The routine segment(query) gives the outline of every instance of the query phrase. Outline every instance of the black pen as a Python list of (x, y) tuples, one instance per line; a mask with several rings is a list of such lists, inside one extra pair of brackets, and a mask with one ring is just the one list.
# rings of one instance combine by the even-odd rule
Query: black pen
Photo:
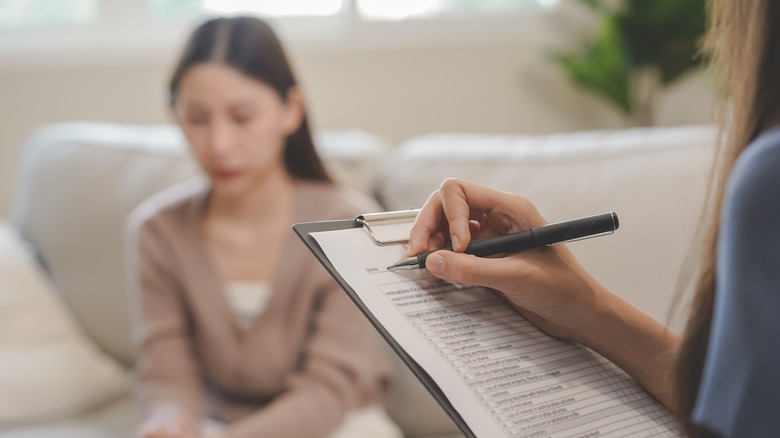
[[(472, 241), (463, 252), (467, 254), (483, 257), (505, 253), (513, 253), (570, 241), (577, 240), (611, 234), (619, 228), (619, 221), (615, 211), (592, 216), (544, 225), (521, 232)], [(427, 256), (438, 250), (422, 252), (417, 255), (403, 259), (387, 267), (389, 271), (399, 270), (424, 269)], [(452, 251), (451, 247), (441, 249)]]

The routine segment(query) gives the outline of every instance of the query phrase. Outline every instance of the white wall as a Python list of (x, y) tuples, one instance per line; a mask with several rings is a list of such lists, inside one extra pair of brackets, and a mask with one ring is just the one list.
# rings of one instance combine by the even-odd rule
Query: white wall
[[(627, 123), (609, 104), (569, 83), (558, 70), (546, 60), (538, 40), (507, 39), (500, 41), (487, 40), (475, 43), (413, 44), (376, 46), (365, 45), (343, 50), (336, 49), (320, 50), (315, 46), (290, 44), (291, 57), (305, 89), (315, 126), (321, 128), (365, 128), (396, 142), (428, 132), (455, 131), (538, 133), (620, 127)], [(165, 104), (165, 83), (177, 50), (170, 48), (149, 56), (114, 57), (109, 61), (70, 62), (34, 62), (27, 65), (15, 65), (0, 56), (0, 217), (7, 214), (12, 193), (16, 162), (22, 143), (35, 127), (51, 122), (69, 120), (94, 120), (124, 123), (164, 123), (169, 120)], [(703, 123), (710, 120), (712, 100), (710, 88), (704, 74), (695, 74), (683, 79), (663, 95), (659, 107), (659, 124)]]

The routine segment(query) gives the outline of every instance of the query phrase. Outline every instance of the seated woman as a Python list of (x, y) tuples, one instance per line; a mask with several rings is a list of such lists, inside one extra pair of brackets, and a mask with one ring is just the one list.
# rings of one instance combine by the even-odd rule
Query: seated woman
[(216, 18), (195, 29), (170, 81), (170, 103), (179, 124), (207, 180), (187, 183), (153, 196), (130, 217), (139, 304), (134, 336), (139, 350), (136, 390), (144, 416), (136, 434), (142, 437), (201, 437), (205, 418), (217, 419), (220, 426), (214, 436), (232, 437), (401, 436), (382, 408), (391, 376), (376, 335), (354, 305), (295, 237), (290, 227), (293, 222), (352, 217), (376, 207), (372, 200), (331, 183), (314, 149), (303, 99), (279, 40), (265, 23), (253, 17)]

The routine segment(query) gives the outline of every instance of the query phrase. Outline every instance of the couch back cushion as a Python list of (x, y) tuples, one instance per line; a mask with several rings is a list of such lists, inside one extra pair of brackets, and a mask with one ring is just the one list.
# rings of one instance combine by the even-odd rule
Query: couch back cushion
[[(129, 332), (128, 296), (126, 289), (124, 250), (124, 223), (127, 216), (138, 204), (153, 193), (197, 174), (197, 167), (188, 154), (186, 144), (178, 128), (168, 125), (140, 126), (85, 122), (70, 122), (43, 127), (31, 136), (23, 150), (12, 210), (12, 219), (25, 239), (30, 243), (85, 331), (105, 350), (129, 365), (133, 358)], [(330, 171), (358, 188), (371, 191), (380, 158), (388, 149), (386, 141), (371, 134), (359, 131), (326, 131), (316, 135), (317, 148)]]
[[(532, 200), (549, 221), (558, 221), (615, 210), (622, 226), (614, 235), (573, 243), (569, 246), (584, 265), (609, 287), (659, 320), (667, 322), (667, 311), (674, 295), (681, 267), (691, 245), (691, 239), (698, 227), (714, 149), (715, 132), (711, 126), (695, 127), (655, 128), (539, 136), (456, 135), (432, 135), (413, 139), (399, 146), (383, 166), (378, 196), (389, 210), (420, 206), (445, 178), (456, 177), (471, 180), (500, 190), (518, 193)], [(680, 324), (675, 321), (673, 327), (679, 330)]]

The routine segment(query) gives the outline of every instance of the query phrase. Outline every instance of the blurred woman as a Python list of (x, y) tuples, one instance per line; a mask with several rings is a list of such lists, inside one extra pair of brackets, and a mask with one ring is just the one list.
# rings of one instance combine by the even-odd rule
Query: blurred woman
[(314, 149), (303, 98), (279, 41), (267, 24), (253, 17), (216, 18), (195, 29), (170, 80), (170, 103), (175, 116), (208, 182), (189, 182), (150, 198), (129, 219), (136, 243), (137, 287), (140, 313), (134, 335), (139, 349), (136, 390), (144, 414), (137, 433), (141, 437), (201, 437), (205, 418), (218, 420), (215, 436), (234, 437), (400, 436), (382, 409), (391, 376), (376, 342), (377, 336), (353, 304), (292, 234), (290, 225), (295, 222), (351, 217), (376, 208), (372, 200), (332, 184)]

